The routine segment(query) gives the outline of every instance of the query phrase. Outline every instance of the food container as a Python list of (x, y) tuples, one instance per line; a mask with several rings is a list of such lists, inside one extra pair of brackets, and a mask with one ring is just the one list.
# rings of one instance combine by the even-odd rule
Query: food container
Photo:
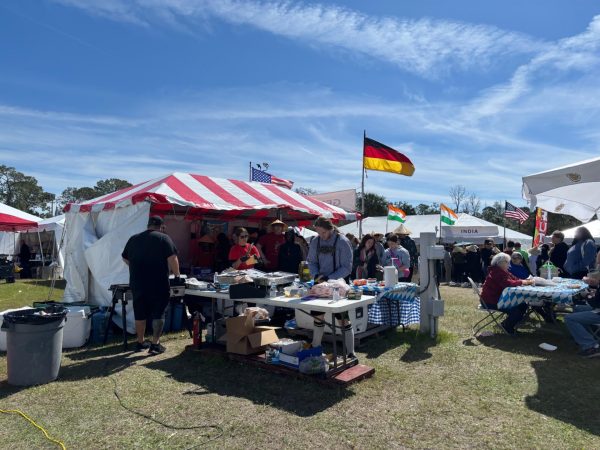
[(360, 300), (362, 296), (362, 291), (361, 291), (357, 289), (353, 289), (347, 292), (347, 299), (350, 300)]

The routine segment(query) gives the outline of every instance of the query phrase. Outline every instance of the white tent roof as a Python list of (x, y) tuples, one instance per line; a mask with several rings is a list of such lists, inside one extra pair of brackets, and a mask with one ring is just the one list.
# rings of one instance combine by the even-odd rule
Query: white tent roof
[[(457, 240), (470, 241), (476, 243), (482, 243), (485, 238), (493, 238), (498, 242), (503, 239), (504, 227), (496, 225), (492, 223), (465, 213), (461, 213), (454, 227), (485, 227), (485, 230), (493, 230), (493, 233), (486, 233), (489, 235), (484, 235), (465, 237), (458, 239), (448, 239), (448, 243)], [(411, 232), (411, 236), (418, 244), (421, 232), (436, 232), (436, 226), (439, 230), (440, 222), (440, 214), (433, 214), (429, 215), (407, 215), (405, 225)], [(394, 221), (388, 221), (386, 216), (380, 217), (369, 217), (363, 220), (363, 233), (378, 232), (384, 234), (386, 233), (386, 222), (388, 233), (392, 231), (399, 226), (399, 223)], [(516, 231), (506, 228), (506, 240), (518, 241), (527, 246), (531, 245), (532, 237)], [(358, 237), (359, 231), (359, 221), (339, 227), (339, 230), (344, 233), (351, 233)], [(452, 228), (444, 225), (444, 228)]]
[(64, 227), (65, 221), (65, 215), (59, 215), (54, 217), (41, 220), (38, 224), (37, 228), (30, 231), (55, 231)]
[(523, 198), (529, 201), (531, 208), (539, 207), (547, 211), (570, 215), (584, 222), (589, 222), (595, 214), (600, 213), (600, 158), (595, 158), (535, 174), (523, 177)]
[(591, 233), (594, 238), (597, 242), (600, 242), (600, 220), (594, 220), (594, 221), (568, 229), (562, 231), (565, 236), (565, 241), (570, 242), (574, 239), (576, 229), (582, 226), (587, 228)]

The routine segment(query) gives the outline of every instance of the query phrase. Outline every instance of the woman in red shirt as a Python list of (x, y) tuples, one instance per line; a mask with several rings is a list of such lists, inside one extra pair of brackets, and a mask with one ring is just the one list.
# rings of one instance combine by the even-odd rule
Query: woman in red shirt
[[(489, 269), (488, 274), (483, 285), (481, 295), (482, 300), (490, 309), (497, 309), (497, 304), (503, 290), (508, 287), (515, 287), (525, 285), (533, 285), (533, 280), (522, 280), (516, 277), (509, 272), (510, 256), (505, 253), (499, 253), (493, 257)], [(527, 310), (527, 303), (521, 303), (512, 308), (500, 310), (508, 314), (507, 318), (501, 324), (509, 334), (515, 334), (515, 325), (522, 320)]]
[(236, 243), (231, 248), (229, 254), (229, 260), (233, 268), (237, 270), (251, 269), (256, 265), (260, 258), (260, 254), (258, 250), (254, 245), (247, 242), (249, 235), (248, 231), (244, 227), (239, 227), (234, 231), (233, 236)]

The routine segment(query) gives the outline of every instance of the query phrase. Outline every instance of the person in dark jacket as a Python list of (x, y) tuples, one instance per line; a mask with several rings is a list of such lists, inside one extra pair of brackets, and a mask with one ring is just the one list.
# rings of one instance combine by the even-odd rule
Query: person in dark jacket
[(366, 234), (363, 238), (358, 248), (354, 252), (354, 261), (355, 275), (356, 279), (371, 278), (376, 278), (380, 273), (377, 269), (381, 264), (378, 255), (375, 239), (370, 234)]
[(484, 277), (487, 275), (488, 268), (494, 255), (494, 250), (493, 252), (494, 245), (494, 241), (491, 239), (485, 239), (483, 248), (480, 251), (481, 260), (482, 260), (483, 273)]
[(20, 264), (22, 269), (23, 269), (20, 274), (20, 278), (24, 279), (25, 278), (31, 278), (31, 265), (30, 261), (31, 257), (31, 251), (28, 245), (23, 241), (20, 248), (19, 259)]
[(299, 244), (296, 243), (296, 234), (292, 228), (285, 232), (285, 243), (279, 247), (278, 267), (280, 271), (291, 273), (298, 273), (300, 263), (303, 259), (303, 254), (302, 249)]
[(550, 254), (549, 256), (550, 250), (550, 246), (547, 244), (543, 244), (540, 248), (541, 252), (536, 262), (536, 271), (537, 275), (540, 275), (540, 269), (548, 260), (549, 262)]
[(564, 272), (564, 264), (567, 258), (567, 254), (569, 247), (564, 241), (564, 234), (558, 230), (553, 232), (551, 236), (551, 240), (553, 245), (549, 253), (549, 260), (555, 267), (559, 268), (560, 272)]
[[(486, 278), (482, 288), (481, 297), (482, 301), (490, 308), (497, 309), (498, 302), (503, 290), (508, 287), (515, 287), (533, 284), (533, 280), (522, 280), (517, 278), (508, 271), (510, 260), (510, 256), (505, 253), (499, 253), (493, 258)], [(507, 317), (501, 324), (509, 334), (514, 334), (516, 324), (522, 320), (527, 310), (527, 303), (520, 303), (514, 307), (506, 310), (500, 309), (507, 313)]]
[(229, 258), (229, 254), (231, 246), (230, 240), (225, 233), (220, 233), (216, 236), (215, 257), (215, 269), (217, 272), (221, 272), (229, 267), (230, 267)]
[(478, 283), (482, 282), (482, 263), (480, 254), (479, 249), (476, 245), (471, 245), (466, 248), (467, 251), (466, 256), (466, 272), (468, 276)]
[(564, 266), (564, 270), (568, 273), (571, 278), (581, 279), (588, 274), (588, 271), (594, 267), (597, 250), (596, 244), (590, 232), (585, 226), (577, 228), (573, 242), (567, 253), (567, 257)]

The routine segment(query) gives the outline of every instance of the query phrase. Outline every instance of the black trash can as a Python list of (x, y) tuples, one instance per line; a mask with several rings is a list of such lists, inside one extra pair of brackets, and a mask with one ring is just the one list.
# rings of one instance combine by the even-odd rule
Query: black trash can
[(56, 379), (59, 372), (62, 353), (63, 330), (68, 310), (61, 306), (49, 306), (45, 308), (37, 308), (6, 313), (1, 327), (7, 334), (7, 361), (8, 383), (12, 385), (25, 386), (48, 383)]

